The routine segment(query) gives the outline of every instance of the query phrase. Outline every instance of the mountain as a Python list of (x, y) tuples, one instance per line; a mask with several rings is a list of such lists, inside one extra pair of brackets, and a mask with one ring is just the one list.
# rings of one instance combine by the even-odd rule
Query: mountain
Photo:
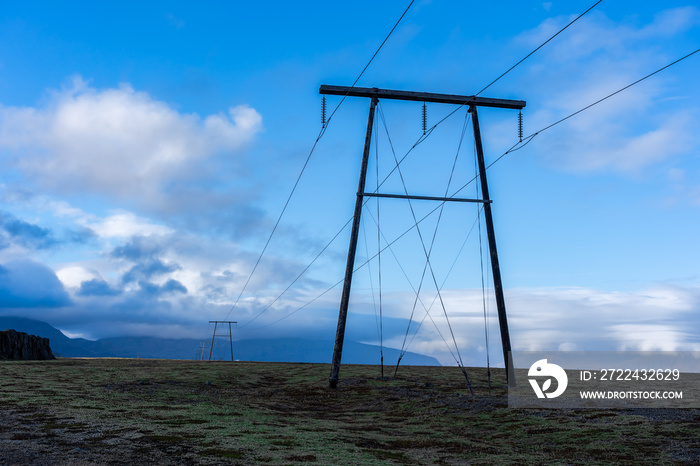
[[(11, 329), (47, 338), (54, 353), (65, 357), (109, 357), (179, 359), (198, 359), (200, 354), (201, 340), (191, 339), (169, 339), (149, 337), (125, 337), (107, 338), (93, 341), (80, 338), (70, 339), (57, 329), (44, 322), (18, 317), (0, 317), (0, 330)], [(333, 340), (276, 339), (257, 339), (233, 341), (234, 359), (249, 361), (301, 362), (327, 363), (331, 361), (333, 350)], [(343, 349), (343, 364), (380, 364), (380, 356), (379, 347), (346, 340)], [(441, 365), (435, 358), (415, 353), (407, 352), (402, 359), (402, 365)], [(230, 359), (230, 346), (218, 340), (212, 355), (212, 359)], [(396, 365), (400, 350), (385, 347), (383, 351), (385, 365)], [(203, 356), (208, 359), (210, 342), (208, 342)]]
[(71, 339), (66, 336), (60, 331), (47, 323), (30, 319), (17, 317), (0, 317), (0, 330), (8, 329), (12, 329), (34, 335), (49, 338), (52, 351), (54, 354), (66, 357), (84, 357), (115, 356), (110, 354), (110, 355), (101, 354), (92, 348), (93, 341), (82, 339)]

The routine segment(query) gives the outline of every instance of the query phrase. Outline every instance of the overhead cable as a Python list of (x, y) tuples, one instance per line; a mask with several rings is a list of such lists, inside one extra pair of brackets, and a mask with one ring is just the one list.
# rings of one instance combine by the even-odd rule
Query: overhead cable
[[(486, 167), (487, 170), (507, 155), (521, 149), (532, 141), (537, 136), (543, 132), (593, 107), (643, 81), (673, 66), (699, 52), (699, 48), (678, 59), (635, 81), (578, 110), (535, 132), (526, 137), (522, 141), (515, 144)], [(454, 196), (477, 178), (474, 178), (452, 195)]]
[[(231, 309), (229, 311), (226, 318), (230, 315), (237, 305), (248, 286), (260, 263), (270, 243), (291, 200), (306, 169), (318, 143), (325, 133), (327, 127), (332, 117), (337, 111), (345, 99), (345, 96), (336, 107), (326, 121), (315, 140), (302, 168), (278, 218), (252, 270)], [(409, 4), (370, 59), (353, 83), (351, 87), (354, 87), (373, 61), (389, 38), (412, 6), (415, 0), (411, 0)]]
[(599, 0), (585, 11), (578, 16), (544, 42), (518, 62), (494, 80), (476, 94), (475, 95), (477, 96), (490, 87), (499, 80), (519, 65), (553, 39), (585, 15), (600, 3), (604, 0)]
[[(676, 60), (663, 67), (658, 69), (620, 89), (586, 106), (551, 124), (523, 138), (523, 140), (516, 143), (487, 166), (486, 169), (489, 169), (507, 155), (523, 148), (533, 140), (537, 136), (543, 132), (575, 116), (612, 97), (649, 78), (671, 67), (700, 52), (700, 48), (699, 48)], [(410, 152), (428, 137), (434, 129), (455, 113), (462, 106), (460, 106), (430, 128), (428, 130), (426, 134), (421, 136), (406, 154), (405, 156), (398, 161), (397, 166), (408, 156)], [(406, 230), (393, 241), (379, 251), (383, 251), (393, 244), (408, 233), (415, 228), (433, 213), (440, 209), (441, 204), (444, 204), (444, 201), (432, 210), (415, 224)], [(299, 311), (306, 307), (321, 297), (340, 284), (343, 280), (340, 281), (300, 308), (294, 311), (290, 314), (278, 320), (282, 320)], [(450, 197), (454, 197), (479, 177), (477, 175), (453, 193)], [(369, 262), (375, 258), (373, 256), (363, 264), (356, 268), (355, 271), (357, 271)], [(379, 186), (381, 186), (391, 174), (390, 172)], [(342, 230), (347, 227), (348, 223), (341, 229)], [(395, 166), (391, 173), (398, 168)], [(599, 2), (592, 6), (596, 6)], [(584, 14), (590, 10), (589, 8)], [(503, 77), (507, 72), (502, 75)], [(351, 218), (348, 222), (352, 220)]]

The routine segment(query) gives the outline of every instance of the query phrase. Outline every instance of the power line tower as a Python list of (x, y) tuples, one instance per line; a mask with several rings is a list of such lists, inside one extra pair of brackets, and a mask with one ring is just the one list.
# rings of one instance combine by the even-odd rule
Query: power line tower
[[(526, 101), (454, 95), (381, 89), (322, 85), (319, 90), (319, 94), (371, 98), (358, 188), (340, 307), (329, 384), (334, 389), (338, 383), (353, 272), (359, 232), (362, 207), (365, 197), (375, 197), (428, 200), (447, 202), (474, 202), (483, 204), (499, 323), (507, 381), (514, 385), (514, 380), (510, 341), (505, 304), (494, 230), (482, 143), (477, 111), (477, 107), (488, 107), (520, 110), (526, 106)], [(386, 99), (451, 104), (469, 107), (471, 113), (481, 189), (482, 199), (465, 199), (450, 197), (437, 197), (371, 193), (365, 192), (365, 186), (375, 111), (379, 99)]]
[[(215, 339), (218, 336), (228, 336), (230, 349), (231, 361), (234, 361), (234, 356), (232, 340), (232, 329), (231, 325), (238, 323), (235, 321), (209, 321), (210, 324), (214, 323), (214, 329), (213, 331), (208, 360), (211, 361), (214, 347)], [(226, 334), (226, 328), (228, 328), (228, 332)], [(217, 329), (219, 329), (219, 333), (217, 333)]]
[(202, 340), (198, 349), (196, 360), (204, 360), (205, 354), (205, 352), (207, 348), (207, 340)]

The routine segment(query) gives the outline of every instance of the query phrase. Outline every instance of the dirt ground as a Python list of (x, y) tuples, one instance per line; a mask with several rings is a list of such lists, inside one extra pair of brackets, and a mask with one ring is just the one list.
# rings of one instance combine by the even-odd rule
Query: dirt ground
[(471, 395), (458, 368), (440, 367), (401, 367), (396, 378), (381, 379), (378, 366), (342, 366), (339, 388), (327, 389), (328, 365), (317, 364), (246, 363), (116, 359), (61, 359), (43, 362), (0, 362), (0, 464), (71, 465), (127, 464), (292, 464), (296, 463), (349, 464), (700, 464), (700, 409), (581, 410), (508, 409), (503, 374), (495, 370), (490, 389), (484, 369), (468, 370), (476, 395)]

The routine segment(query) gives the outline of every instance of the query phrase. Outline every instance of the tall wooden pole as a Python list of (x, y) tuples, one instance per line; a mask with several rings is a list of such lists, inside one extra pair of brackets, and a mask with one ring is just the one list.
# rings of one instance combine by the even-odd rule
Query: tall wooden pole
[(231, 355), (231, 360), (233, 363), (234, 359), (233, 351), (232, 338), (232, 331), (231, 322), (228, 322), (229, 330), (230, 347)]
[(368, 163), (375, 110), (378, 101), (377, 97), (373, 97), (371, 101), (363, 153), (360, 176), (352, 225), (351, 236), (341, 301), (340, 305), (334, 349), (331, 371), (329, 381), (329, 388), (336, 388), (338, 381), (340, 368), (350, 294), (360, 223), (361, 212), (363, 203), (363, 195), (365, 191), (365, 186)]
[(486, 169), (476, 105), (471, 105), (470, 110), (472, 117), (474, 136), (476, 148), (479, 173), (481, 183), (484, 213), (488, 239), (497, 309), (504, 360), (506, 368), (506, 379), (509, 384), (515, 384), (511, 348), (502, 282), (496, 244), (486, 173)]
[[(233, 345), (232, 340), (232, 329), (231, 325), (238, 323), (235, 321), (209, 321), (210, 324), (213, 323), (215, 324), (214, 329), (212, 336), (212, 340), (209, 355), (209, 361), (211, 361), (215, 339), (217, 335), (218, 324), (228, 324), (229, 332), (229, 339), (231, 355), (231, 361), (234, 361)], [(219, 334), (219, 336), (223, 336), (226, 334)]]
[(215, 322), (214, 321), (215, 325), (212, 337), (212, 341), (211, 343), (209, 356), (208, 360), (211, 361), (212, 356), (213, 352), (214, 342), (216, 335), (216, 331), (218, 323), (219, 322)]

